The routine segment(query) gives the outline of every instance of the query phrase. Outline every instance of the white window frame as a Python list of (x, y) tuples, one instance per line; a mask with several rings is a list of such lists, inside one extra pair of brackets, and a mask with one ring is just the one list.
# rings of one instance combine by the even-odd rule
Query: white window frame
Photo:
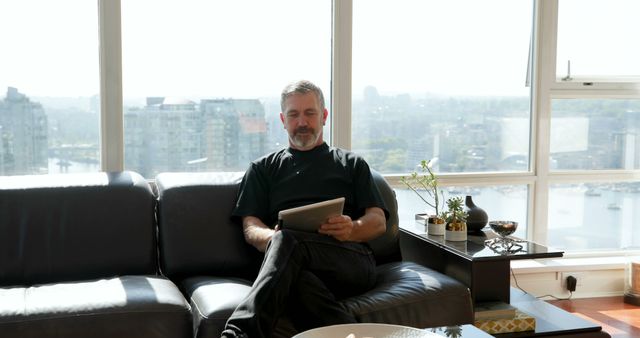
[[(534, 38), (533, 42), (535, 55), (532, 66), (530, 170), (524, 172), (512, 173), (476, 173), (440, 174), (442, 185), (482, 186), (501, 185), (528, 185), (528, 193), (527, 238), (542, 244), (547, 244), (549, 186), (556, 183), (616, 181), (640, 180), (640, 170), (549, 171), (551, 101), (556, 98), (625, 98), (640, 99), (640, 82), (609, 82), (596, 79), (575, 79), (566, 82), (556, 77), (556, 54), (558, 7), (558, 0), (536, 0), (534, 12)], [(101, 168), (105, 171), (118, 171), (124, 169), (124, 145), (122, 84), (121, 0), (98, 0), (100, 49), (101, 153)], [(333, 145), (351, 149), (352, 56), (353, 0), (331, 0), (333, 5), (332, 17), (332, 56), (331, 105), (332, 123), (330, 141)], [(400, 187), (399, 175), (390, 175), (386, 177), (393, 186)]]

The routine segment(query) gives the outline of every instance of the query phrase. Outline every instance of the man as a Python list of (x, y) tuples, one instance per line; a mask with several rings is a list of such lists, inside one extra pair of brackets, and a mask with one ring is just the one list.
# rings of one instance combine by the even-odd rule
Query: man
[[(265, 156), (251, 163), (242, 182), (233, 216), (241, 219), (246, 241), (266, 254), (262, 266), (249, 294), (235, 310), (222, 333), (222, 337), (269, 337), (279, 317), (286, 312), (298, 330), (334, 324), (355, 322), (355, 318), (339, 304), (340, 299), (361, 293), (371, 288), (375, 282), (375, 259), (366, 242), (384, 233), (386, 229), (386, 214), (381, 197), (371, 177), (370, 170), (365, 161), (351, 152), (329, 147), (323, 140), (323, 127), (328, 115), (322, 91), (310, 81), (299, 81), (286, 86), (281, 95), (281, 120), (289, 136), (289, 147)], [(315, 234), (277, 228), (277, 215), (280, 210), (330, 199), (345, 196), (344, 214), (329, 218)]]

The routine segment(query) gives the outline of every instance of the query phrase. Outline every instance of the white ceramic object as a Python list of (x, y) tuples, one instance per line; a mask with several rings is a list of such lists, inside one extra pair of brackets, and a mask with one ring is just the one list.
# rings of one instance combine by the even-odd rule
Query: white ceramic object
[(442, 338), (442, 336), (423, 330), (415, 328), (397, 325), (370, 323), (356, 323), (354, 324), (347, 324), (335, 325), (317, 328), (305, 331), (294, 336), (293, 338)]
[(448, 241), (466, 241), (467, 239), (467, 231), (452, 231), (446, 230), (445, 233), (445, 240)]
[(445, 223), (432, 223), (428, 222), (427, 225), (427, 234), (430, 235), (440, 235), (440, 236), (445, 234)]

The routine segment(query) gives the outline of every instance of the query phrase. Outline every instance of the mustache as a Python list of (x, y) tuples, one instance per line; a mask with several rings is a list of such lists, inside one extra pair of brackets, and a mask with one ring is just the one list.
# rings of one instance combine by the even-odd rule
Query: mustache
[(313, 133), (314, 131), (314, 129), (313, 128), (305, 127), (300, 127), (295, 129), (295, 134), (302, 133)]

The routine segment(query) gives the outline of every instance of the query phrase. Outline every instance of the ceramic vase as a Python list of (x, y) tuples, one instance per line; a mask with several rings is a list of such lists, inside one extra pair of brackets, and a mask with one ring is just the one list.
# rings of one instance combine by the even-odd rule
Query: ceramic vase
[(465, 210), (468, 215), (466, 220), (468, 232), (480, 232), (487, 224), (488, 220), (488, 216), (486, 212), (481, 208), (475, 205), (472, 199), (472, 196), (466, 196), (465, 201)]
[(466, 223), (462, 222), (457, 223), (451, 223), (447, 224), (445, 232), (445, 241), (467, 241), (467, 227)]
[[(429, 218), (428, 216), (427, 227), (427, 234), (430, 235), (434, 235), (441, 236), (445, 234), (445, 223), (443, 219), (438, 218), (431, 216)], [(439, 221), (441, 223), (436, 223)]]

